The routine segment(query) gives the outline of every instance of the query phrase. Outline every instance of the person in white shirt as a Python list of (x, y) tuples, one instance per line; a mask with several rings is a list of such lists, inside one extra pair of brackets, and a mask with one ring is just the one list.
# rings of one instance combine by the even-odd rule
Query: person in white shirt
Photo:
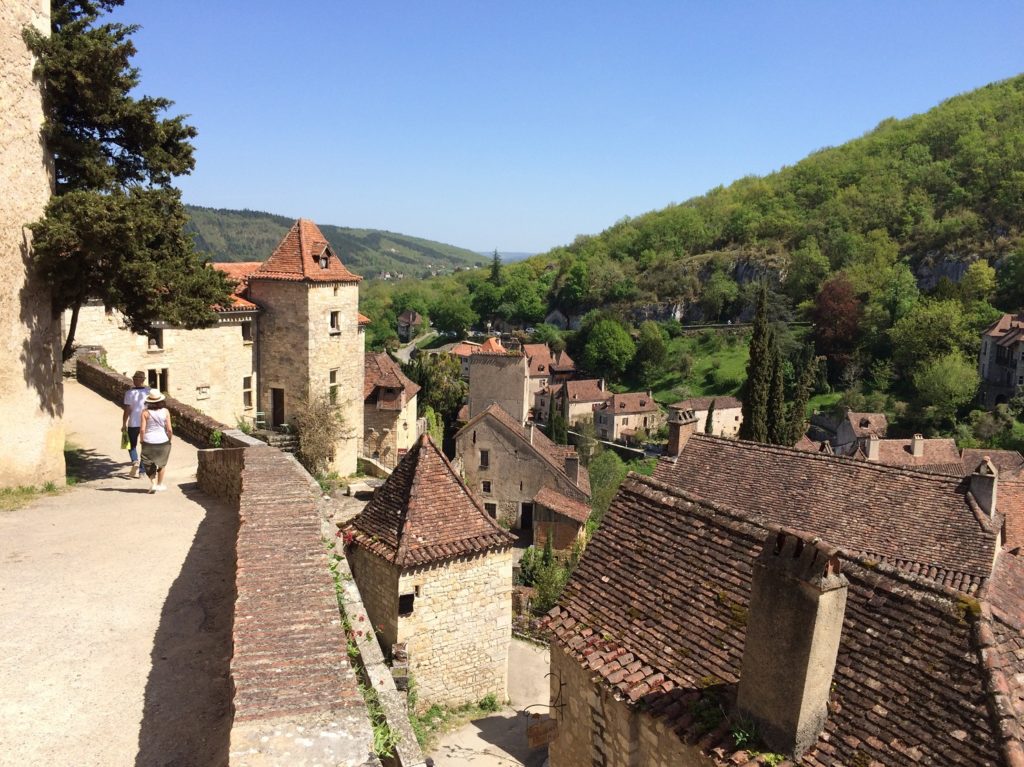
[(147, 474), (151, 481), (150, 493), (161, 492), (167, 489), (163, 483), (165, 471), (169, 458), (173, 433), (170, 413), (166, 406), (164, 394), (153, 388), (145, 398), (146, 408), (142, 414), (141, 425), (141, 436), (142, 444), (141, 459)]
[(136, 371), (133, 375), (133, 386), (124, 394), (123, 405), (122, 432), (127, 431), (129, 446), (129, 455), (132, 464), (129, 477), (136, 478), (139, 473), (139, 457), (137, 448), (141, 425), (142, 414), (145, 409), (145, 399), (151, 389), (145, 385), (146, 375), (143, 371)]

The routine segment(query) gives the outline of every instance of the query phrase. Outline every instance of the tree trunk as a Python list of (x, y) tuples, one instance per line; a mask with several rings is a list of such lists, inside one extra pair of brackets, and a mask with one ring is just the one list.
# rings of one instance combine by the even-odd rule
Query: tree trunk
[(72, 356), (74, 349), (74, 342), (81, 305), (81, 301), (76, 301), (72, 309), (71, 319), (69, 325), (66, 339), (62, 351), (62, 361), (66, 361)]

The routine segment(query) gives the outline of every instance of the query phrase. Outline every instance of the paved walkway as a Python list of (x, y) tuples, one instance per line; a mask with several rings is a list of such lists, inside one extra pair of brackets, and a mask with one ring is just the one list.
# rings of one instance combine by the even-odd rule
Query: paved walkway
[(0, 765), (225, 765), (230, 724), (230, 685), (228, 676), (235, 562), (223, 552), (232, 551), (236, 527), (233, 513), (203, 497), (195, 488), (196, 449), (176, 438), (166, 476), (167, 493), (148, 495), (148, 479), (128, 479), (127, 453), (120, 450), (120, 408), (73, 381), (65, 383), (65, 420), (69, 442), (82, 450), (71, 470), (86, 478), (79, 486), (12, 512), (0, 512), (0, 735)]

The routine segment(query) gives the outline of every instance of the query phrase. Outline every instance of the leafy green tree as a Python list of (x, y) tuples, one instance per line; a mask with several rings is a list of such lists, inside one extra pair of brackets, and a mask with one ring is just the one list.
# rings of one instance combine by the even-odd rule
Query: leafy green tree
[(1024, 307), (1024, 245), (1020, 245), (1011, 255), (1006, 258), (997, 276), (998, 297), (1001, 307), (1009, 311), (1015, 311)]
[(742, 419), (739, 438), (767, 443), (769, 434), (768, 409), (772, 376), (771, 351), (774, 343), (773, 332), (767, 316), (767, 286), (761, 285), (750, 344), (745, 383), (742, 390)]
[(715, 408), (715, 401), (713, 398), (710, 403), (704, 427), (704, 433), (708, 435), (714, 435), (714, 426), (713, 419)]
[(735, 301), (739, 295), (739, 288), (736, 282), (727, 274), (717, 269), (704, 284), (701, 294), (700, 305), (708, 320), (719, 321), (723, 311)]
[(458, 338), (465, 338), (469, 329), (479, 320), (478, 315), (474, 312), (467, 299), (455, 299), (451, 297), (446, 297), (437, 301), (430, 310), (430, 316), (434, 326), (438, 331), (454, 333)]
[(612, 319), (601, 319), (593, 326), (588, 335), (583, 358), (585, 366), (594, 374), (605, 373), (612, 378), (619, 378), (633, 360), (636, 350), (634, 342), (622, 324)]
[(443, 445), (444, 433), (444, 425), (440, 417), (431, 406), (428, 405), (423, 408), (423, 416), (426, 422), (428, 432), (431, 438), (437, 446)]
[(662, 372), (667, 353), (668, 347), (664, 331), (658, 323), (649, 320), (641, 323), (636, 344), (636, 353), (634, 359), (634, 366), (637, 370), (641, 380), (647, 385), (659, 376)]
[(972, 400), (977, 390), (980, 380), (975, 364), (957, 349), (922, 362), (912, 379), (923, 404), (933, 409), (939, 418), (954, 421), (958, 409)]
[(597, 525), (607, 510), (619, 486), (625, 478), (628, 472), (626, 465), (613, 450), (603, 450), (591, 458), (588, 468), (591, 490), (591, 499), (592, 517)]
[(977, 260), (970, 265), (962, 277), (960, 284), (960, 290), (961, 300), (967, 303), (978, 301), (989, 302), (995, 294), (997, 283), (996, 270), (983, 260)]
[(549, 411), (550, 437), (553, 442), (564, 445), (568, 444), (568, 430), (565, 418), (560, 407), (556, 407), (556, 397), (552, 395), (550, 400)]
[(830, 271), (829, 259), (821, 251), (815, 237), (809, 237), (802, 242), (799, 248), (792, 253), (784, 284), (784, 290), (794, 302), (800, 302), (813, 297), (821, 284), (827, 277)]
[(471, 307), (482, 320), (493, 320), (498, 316), (502, 301), (502, 290), (490, 282), (481, 282), (474, 287), (471, 297)]
[(929, 300), (921, 303), (892, 327), (889, 333), (893, 347), (893, 358), (899, 370), (912, 376), (924, 363), (953, 351), (969, 349), (975, 339), (965, 319), (960, 301), (939, 301)]
[(421, 353), (402, 369), (411, 380), (423, 387), (417, 403), (423, 414), (428, 406), (442, 417), (447, 426), (453, 423), (468, 391), (468, 386), (461, 376), (461, 364), (458, 358), (447, 353), (425, 354)]
[(44, 141), (52, 154), (55, 190), (42, 219), (33, 223), (33, 257), (38, 270), (51, 285), (54, 309), (72, 311), (63, 352), (66, 359), (72, 353), (80, 307), (92, 297), (124, 313), (132, 330), (145, 331), (158, 319), (187, 328), (209, 326), (217, 320), (211, 306), (228, 303), (230, 286), (222, 274), (204, 266), (184, 232), (186, 217), (178, 192), (171, 185), (174, 177), (189, 173), (194, 166), (192, 140), (197, 132), (180, 117), (161, 117), (173, 103), (162, 98), (131, 96), (139, 81), (139, 71), (129, 63), (136, 50), (130, 38), (138, 27), (100, 21), (101, 15), (122, 4), (120, 0), (52, 0), (50, 36), (26, 27), (23, 37), (37, 58), (35, 73), (43, 84)]

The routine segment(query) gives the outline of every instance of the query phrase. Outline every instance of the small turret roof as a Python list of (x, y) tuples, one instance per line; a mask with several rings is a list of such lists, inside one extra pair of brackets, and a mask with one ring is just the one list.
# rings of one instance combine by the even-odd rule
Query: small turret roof
[(358, 283), (362, 278), (349, 271), (343, 264), (315, 223), (307, 219), (298, 219), (271, 255), (260, 268), (250, 275), (250, 279), (269, 279), (273, 280)]

